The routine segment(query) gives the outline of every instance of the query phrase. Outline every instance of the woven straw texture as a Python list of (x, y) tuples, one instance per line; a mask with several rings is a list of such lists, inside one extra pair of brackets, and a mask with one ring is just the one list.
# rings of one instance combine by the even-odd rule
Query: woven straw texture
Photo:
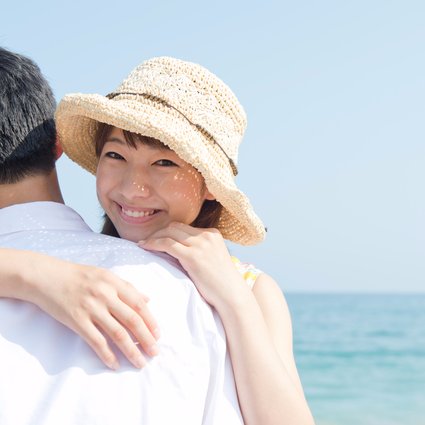
[(56, 120), (59, 138), (65, 152), (71, 159), (92, 173), (96, 173), (97, 159), (95, 153), (94, 140), (99, 121), (116, 127), (160, 140), (201, 173), (209, 190), (224, 207), (218, 227), (224, 238), (245, 245), (256, 244), (265, 238), (265, 227), (255, 213), (247, 197), (237, 187), (234, 180), (238, 151), (246, 126), (246, 115), (233, 92), (218, 77), (199, 65), (168, 57), (161, 57), (148, 60), (136, 67), (115, 91), (107, 96), (77, 93), (65, 96), (58, 106)]

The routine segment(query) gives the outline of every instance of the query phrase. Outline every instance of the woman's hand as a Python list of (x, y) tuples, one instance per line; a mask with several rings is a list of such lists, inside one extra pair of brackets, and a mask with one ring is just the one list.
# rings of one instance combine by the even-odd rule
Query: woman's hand
[(201, 294), (208, 303), (215, 307), (220, 304), (230, 302), (235, 297), (237, 292), (246, 290), (247, 286), (234, 265), (220, 232), (216, 229), (205, 229), (197, 228), (181, 223), (173, 222), (167, 227), (156, 232), (144, 241), (139, 241), (139, 246), (147, 250), (166, 252), (180, 261), (181, 264), (197, 287)]
[[(7, 278), (6, 286), (0, 285), (0, 296), (10, 297), (32, 302), (54, 318), (81, 336), (108, 367), (116, 370), (119, 366), (117, 359), (108, 343), (109, 337), (135, 367), (143, 367), (147, 362), (137, 344), (149, 355), (157, 355), (156, 339), (160, 336), (157, 325), (147, 306), (148, 298), (140, 293), (137, 289), (108, 270), (95, 267), (76, 264), (33, 252), (13, 250), (13, 261), (8, 263), (10, 274), (4, 268), (1, 275), (6, 274)], [(3, 249), (0, 264), (6, 260)]]
[(313, 425), (314, 421), (306, 403), (298, 376), (292, 352), (292, 333), (289, 313), (282, 294), (276, 282), (268, 276), (262, 274), (257, 280), (252, 292), (233, 263), (220, 232), (215, 229), (201, 229), (178, 223), (172, 223), (166, 228), (160, 230), (144, 241), (140, 241), (139, 245), (145, 249), (166, 252), (178, 259), (193, 281), (201, 294), (217, 311), (222, 321), (226, 334), (227, 345), (232, 362), (239, 402), (245, 424), (260, 424), (294, 423), (306, 425)]

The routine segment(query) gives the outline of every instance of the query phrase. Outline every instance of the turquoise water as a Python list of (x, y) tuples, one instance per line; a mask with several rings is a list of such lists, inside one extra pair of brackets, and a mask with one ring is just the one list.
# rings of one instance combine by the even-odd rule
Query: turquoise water
[(294, 333), (294, 348), (298, 367), (309, 404), (318, 425), (425, 425), (425, 294), (420, 295), (300, 294), (288, 294), (287, 299), (292, 314)]

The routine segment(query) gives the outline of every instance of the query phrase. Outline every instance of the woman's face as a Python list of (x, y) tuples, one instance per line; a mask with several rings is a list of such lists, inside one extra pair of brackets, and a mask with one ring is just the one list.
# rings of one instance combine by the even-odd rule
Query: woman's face
[(205, 186), (202, 176), (194, 168), (178, 157), (176, 153), (164, 147), (151, 146), (140, 143), (134, 148), (128, 145), (121, 129), (114, 128), (107, 139), (100, 155), (97, 171), (97, 194), (102, 207), (113, 223), (120, 237), (135, 242), (146, 239), (155, 232), (167, 226), (170, 222), (175, 221), (190, 224), (196, 219), (204, 201), (214, 199)]

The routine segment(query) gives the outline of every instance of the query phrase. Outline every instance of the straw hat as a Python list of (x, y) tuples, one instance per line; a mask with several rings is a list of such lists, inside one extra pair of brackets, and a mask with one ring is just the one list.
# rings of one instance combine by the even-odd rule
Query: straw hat
[(217, 227), (226, 239), (245, 245), (256, 244), (266, 236), (264, 226), (253, 210), (247, 197), (236, 186), (234, 178), (237, 173), (237, 154), (246, 126), (246, 115), (233, 92), (218, 77), (199, 65), (168, 57), (160, 57), (148, 60), (136, 67), (117, 89), (107, 96), (75, 93), (65, 96), (58, 106), (56, 120), (59, 138), (65, 152), (71, 159), (92, 173), (96, 173), (97, 161), (94, 139), (99, 122), (106, 123), (125, 130), (160, 140), (201, 173), (208, 189), (224, 207)]

